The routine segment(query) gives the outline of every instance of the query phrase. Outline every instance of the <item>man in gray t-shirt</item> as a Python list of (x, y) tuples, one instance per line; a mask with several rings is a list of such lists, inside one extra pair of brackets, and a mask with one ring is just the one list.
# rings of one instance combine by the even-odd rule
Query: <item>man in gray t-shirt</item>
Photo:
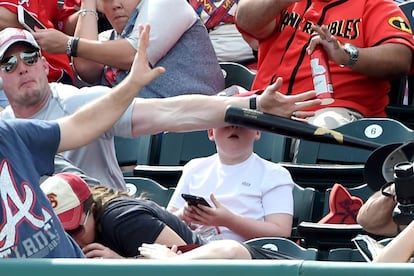
[[(132, 137), (131, 128), (133, 106), (131, 105), (116, 124), (110, 130), (88, 145), (78, 149), (62, 153), (62, 155), (84, 171), (86, 175), (90, 176), (97, 179), (103, 184), (118, 190), (122, 190), (126, 189), (122, 173), (118, 165), (115, 153), (113, 136)], [(50, 83), (51, 93), (44, 107), (32, 116), (26, 117), (31, 119), (54, 120), (66, 116), (75, 112), (79, 107), (92, 100), (110, 91), (110, 88), (103, 86), (97, 86), (79, 89), (74, 86), (56, 83)], [(0, 115), (1, 118), (14, 118), (13, 111), (9, 105)]]

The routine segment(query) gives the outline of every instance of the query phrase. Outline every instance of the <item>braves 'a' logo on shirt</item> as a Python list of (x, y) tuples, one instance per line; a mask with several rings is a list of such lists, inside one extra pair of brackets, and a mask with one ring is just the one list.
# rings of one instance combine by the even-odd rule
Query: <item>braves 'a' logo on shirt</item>
[(58, 243), (58, 239), (51, 226), (51, 216), (46, 207), (41, 209), (40, 214), (33, 211), (36, 202), (37, 196), (32, 187), (26, 182), (21, 183), (21, 190), (18, 189), (18, 184), (15, 182), (7, 161), (2, 161), (0, 169), (0, 189), (1, 205), (0, 207), (2, 215), (0, 227), (0, 257), (15, 257), (46, 256)]

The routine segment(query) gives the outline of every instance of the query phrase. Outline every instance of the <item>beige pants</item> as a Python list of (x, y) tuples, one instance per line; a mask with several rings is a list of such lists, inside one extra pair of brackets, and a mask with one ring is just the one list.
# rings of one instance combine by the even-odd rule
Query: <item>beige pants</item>
[(314, 116), (306, 118), (309, 123), (317, 126), (332, 129), (336, 128), (340, 126), (362, 118), (364, 117), (361, 114), (355, 111), (346, 108), (334, 107), (329, 107), (331, 108), (326, 108), (316, 111)]
[[(346, 108), (336, 107), (329, 107), (325, 108), (316, 111), (314, 116), (307, 118), (308, 123), (312, 124), (316, 126), (323, 127), (330, 129), (333, 129), (345, 124), (355, 121), (364, 117), (358, 112)], [(292, 139), (291, 149), (291, 153), (292, 161), (295, 162), (299, 144), (299, 139)]]

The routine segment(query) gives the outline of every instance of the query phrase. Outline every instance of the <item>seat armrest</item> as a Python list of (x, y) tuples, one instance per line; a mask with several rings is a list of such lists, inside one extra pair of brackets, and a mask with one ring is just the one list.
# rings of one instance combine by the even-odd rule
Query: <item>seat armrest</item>
[(301, 222), (297, 228), (298, 235), (302, 238), (306, 246), (310, 246), (321, 249), (327, 250), (334, 248), (344, 247), (355, 248), (354, 244), (352, 243), (352, 239), (359, 234), (366, 234), (361, 225), (357, 224), (324, 224), (312, 222)]
[(334, 164), (301, 164), (285, 162), (279, 162), (279, 164), (286, 168), (291, 174), (295, 182), (302, 187), (312, 187), (318, 190), (325, 190), (333, 185), (333, 183), (341, 183), (348, 188), (358, 186), (365, 182), (363, 174), (364, 170), (364, 164), (354, 164), (350, 165)]

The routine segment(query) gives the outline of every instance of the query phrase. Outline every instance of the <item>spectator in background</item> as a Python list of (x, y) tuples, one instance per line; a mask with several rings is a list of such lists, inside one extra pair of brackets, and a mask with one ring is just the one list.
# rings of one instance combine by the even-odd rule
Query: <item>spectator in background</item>
[[(290, 0), (286, 1), (240, 0), (236, 16), (237, 25), (242, 32), (259, 40), (258, 70), (252, 89), (262, 89), (274, 81), (278, 77), (282, 77), (284, 81), (282, 92), (288, 95), (294, 95), (314, 88), (309, 56), (317, 45), (321, 45), (328, 55), (335, 102), (328, 104), (312, 108), (317, 112), (307, 120), (313, 124), (330, 128), (334, 128), (363, 117), (386, 117), (385, 108), (389, 102), (387, 94), (391, 88), (388, 80), (406, 75), (412, 67), (414, 43), (412, 31), (406, 17), (393, 1), (383, 0), (368, 0), (364, 1), (352, 0), (341, 2), (323, 1), (306, 1)], [(312, 32), (317, 34), (311, 39)]]
[[(26, 9), (44, 25), (48, 28), (52, 28), (66, 33), (73, 36), (77, 18), (76, 10), (72, 7), (68, 5), (64, 5), (64, 8), (60, 9), (57, 0), (34, 0), (26, 1), (12, 0), (10, 1), (0, 1), (0, 30), (9, 27), (13, 27), (22, 28), (17, 18), (17, 6), (21, 4)], [(75, 80), (73, 71), (70, 65), (68, 56), (64, 53), (56, 53), (52, 54), (44, 51), (42, 52), (49, 64), (49, 73), (48, 77), (49, 81), (56, 81), (71, 84)]]
[(221, 62), (225, 61), (241, 63), (254, 70), (256, 62), (255, 51), (258, 48), (252, 48), (245, 40), (241, 34), (237, 29), (235, 24), (234, 17), (237, 8), (238, 0), (231, 1), (221, 0), (206, 1), (192, 0), (188, 0), (191, 5), (200, 17), (209, 32), (209, 36), (212, 42), (218, 61)]
[(68, 50), (68, 54), (72, 55), (74, 67), (82, 80), (88, 83), (99, 84), (110, 86), (116, 85), (128, 74), (132, 61), (132, 57), (138, 46), (137, 33), (139, 24), (150, 24), (152, 28), (148, 52), (150, 63), (154, 66), (164, 66), (167, 70), (165, 74), (151, 83), (140, 92), (139, 97), (150, 98), (161, 98), (185, 94), (215, 94), (224, 88), (224, 78), (217, 60), (206, 29), (189, 4), (184, 0), (122, 0), (118, 1), (110, 0), (100, 1), (104, 14), (114, 29), (98, 35), (97, 22), (97, 0), (83, 0), (74, 37), (65, 36), (54, 30), (39, 30), (34, 35), (41, 47), (50, 53), (62, 53)]

